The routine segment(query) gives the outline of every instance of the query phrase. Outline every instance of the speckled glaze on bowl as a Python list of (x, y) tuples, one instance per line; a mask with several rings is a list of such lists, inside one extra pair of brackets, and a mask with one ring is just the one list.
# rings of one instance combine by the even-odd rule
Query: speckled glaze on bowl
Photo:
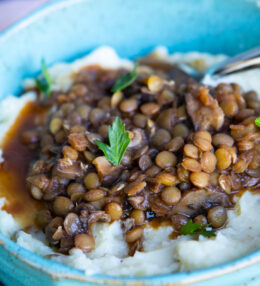
[[(132, 58), (146, 53), (158, 45), (165, 45), (172, 51), (191, 51), (195, 50), (204, 52), (234, 54), (260, 44), (260, 11), (257, 1), (247, 0), (117, 0), (69, 0), (65, 1), (53, 1), (0, 35), (0, 100), (9, 94), (19, 94), (22, 80), (39, 72), (41, 57), (45, 58), (48, 64), (60, 61), (70, 61), (88, 52), (101, 45), (109, 45), (115, 48), (120, 56)], [(220, 266), (187, 273), (180, 273), (149, 277), (138, 277), (122, 278), (105, 275), (98, 275), (86, 276), (83, 271), (71, 268), (51, 261), (27, 251), (0, 234), (0, 278), (7, 286), (32, 285), (54, 285), (71, 286), (107, 284), (112, 285), (176, 285), (212, 286), (241, 285), (260, 286), (260, 251), (255, 252), (240, 259)]]

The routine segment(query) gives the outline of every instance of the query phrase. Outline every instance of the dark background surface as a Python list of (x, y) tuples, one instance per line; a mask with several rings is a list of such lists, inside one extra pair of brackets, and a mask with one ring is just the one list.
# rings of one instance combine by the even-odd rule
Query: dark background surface
[[(16, 21), (27, 15), (27, 14), (36, 9), (36, 8), (49, 1), (50, 0), (0, 0), (0, 32)], [(0, 280), (0, 286), (4, 286), (1, 282)], [(12, 285), (15, 286), (17, 285)]]

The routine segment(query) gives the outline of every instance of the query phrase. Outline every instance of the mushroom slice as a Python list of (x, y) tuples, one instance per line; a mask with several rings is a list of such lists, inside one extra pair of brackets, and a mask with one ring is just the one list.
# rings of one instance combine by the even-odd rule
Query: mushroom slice
[(147, 140), (145, 134), (143, 130), (139, 128), (136, 128), (131, 131), (133, 133), (133, 137), (130, 142), (128, 146), (129, 149), (135, 149), (139, 150), (141, 147), (147, 143)]
[(171, 206), (165, 205), (164, 203), (159, 197), (151, 195), (149, 198), (149, 203), (152, 211), (158, 215), (161, 216), (167, 215), (169, 214), (171, 210)]
[(144, 203), (145, 198), (142, 196), (133, 196), (131, 197), (130, 197), (127, 199), (130, 204), (136, 209), (138, 209), (145, 210), (145, 209), (142, 205), (143, 201)]
[(187, 193), (182, 196), (182, 198), (179, 203), (175, 205), (171, 211), (171, 215), (178, 214), (182, 214), (188, 216), (194, 216), (201, 213), (203, 210), (208, 209), (212, 206), (216, 205), (220, 205), (224, 207), (228, 207), (232, 205), (231, 204), (229, 197), (226, 193), (224, 193), (217, 191), (202, 189), (198, 189), (196, 190), (192, 190), (185, 192)]
[(39, 174), (37, 175), (31, 176), (27, 178), (27, 182), (28, 182), (34, 186), (35, 186), (41, 190), (45, 190), (48, 186), (49, 182), (49, 180), (45, 174)]
[(57, 230), (61, 229), (63, 224), (63, 218), (59, 217), (56, 217), (52, 219), (45, 228), (45, 232), (46, 238), (49, 243), (53, 245), (57, 244), (57, 240), (53, 237), (56, 232), (57, 234)]
[(105, 222), (109, 223), (111, 220), (111, 219), (110, 215), (105, 213), (105, 211), (94, 211), (96, 212), (91, 213), (88, 219), (88, 224), (90, 225), (97, 222)]
[(73, 161), (67, 158), (62, 158), (57, 161), (57, 165), (55, 167), (53, 171), (57, 176), (63, 177), (67, 179), (74, 179), (82, 177), (84, 173), (84, 170), (78, 161)]
[(82, 231), (81, 224), (80, 220), (77, 214), (73, 213), (69, 213), (65, 218), (64, 223), (64, 228), (67, 234), (70, 235), (74, 235), (80, 233)]
[(100, 157), (96, 157), (93, 161), (93, 165), (94, 164), (97, 170), (99, 176), (103, 182), (103, 183), (107, 184), (111, 183), (117, 179), (122, 170), (122, 166), (114, 166), (107, 160), (105, 156), (98, 156)]
[(224, 113), (220, 106), (219, 106), (218, 102), (209, 95), (211, 105), (207, 106), (203, 105), (200, 100), (190, 93), (188, 93), (185, 97), (187, 109), (187, 111), (192, 120), (194, 126), (196, 130), (208, 130), (212, 129), (216, 130), (220, 129), (224, 122)]

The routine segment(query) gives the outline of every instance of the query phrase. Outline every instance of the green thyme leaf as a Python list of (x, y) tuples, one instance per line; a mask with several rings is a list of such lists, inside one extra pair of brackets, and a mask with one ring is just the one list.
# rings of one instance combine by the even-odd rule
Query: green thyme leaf
[(120, 76), (117, 80), (113, 86), (111, 90), (114, 93), (120, 91), (124, 89), (128, 86), (134, 82), (137, 76), (137, 70), (138, 62), (136, 62), (134, 67), (132, 71)]
[(191, 218), (185, 225), (184, 224), (180, 230), (180, 233), (183, 235), (190, 235), (195, 234), (202, 235), (206, 237), (211, 237), (216, 235), (216, 231), (214, 230), (207, 230), (210, 226), (210, 224), (205, 225), (194, 223)]
[(210, 227), (209, 223), (208, 225), (202, 227), (200, 230), (196, 231), (196, 234), (203, 235), (201, 236), (207, 237), (211, 237), (216, 236), (216, 230), (210, 229), (212, 230), (208, 230), (206, 229)]
[(259, 128), (260, 126), (260, 117), (258, 117), (257, 119), (256, 117), (255, 123)]
[(51, 79), (46, 66), (45, 61), (43, 58), (41, 62), (42, 71), (42, 75), (38, 78), (36, 80), (36, 84), (39, 90), (47, 97), (49, 97), (51, 92)]
[(119, 165), (126, 150), (130, 142), (129, 133), (125, 131), (125, 126), (118, 117), (112, 122), (112, 128), (110, 125), (108, 128), (109, 145), (106, 144), (99, 141), (95, 141), (99, 149), (102, 150), (107, 159), (114, 165)]
[(181, 227), (180, 232), (181, 234), (186, 235), (195, 234), (193, 233), (201, 227), (201, 225), (200, 224), (194, 223), (193, 222), (191, 218), (186, 224)]

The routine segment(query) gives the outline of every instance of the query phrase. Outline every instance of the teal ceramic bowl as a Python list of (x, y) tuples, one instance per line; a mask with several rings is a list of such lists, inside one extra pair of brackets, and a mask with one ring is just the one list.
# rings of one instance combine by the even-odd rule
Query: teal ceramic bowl
[[(0, 99), (10, 94), (19, 94), (22, 80), (39, 72), (41, 58), (44, 57), (49, 65), (61, 61), (70, 61), (88, 52), (101, 45), (109, 45), (115, 48), (120, 56), (132, 58), (147, 53), (157, 45), (166, 45), (170, 51), (196, 51), (215, 53), (225, 53), (231, 55), (256, 46), (260, 44), (260, 9), (257, 5), (257, 1), (235, 0), (128, 0), (68, 0), (66, 1), (55, 1), (15, 25), (0, 35)], [(260, 250), (235, 261), (216, 267), (186, 273), (180, 273), (149, 277), (136, 277), (124, 278), (101, 275), (86, 276), (83, 272), (48, 260), (34, 254), (20, 247), (0, 234), (0, 280), (9, 286), (28, 285), (96, 285), (100, 284), (119, 285), (208, 285), (212, 286), (227, 285), (260, 285)]]

